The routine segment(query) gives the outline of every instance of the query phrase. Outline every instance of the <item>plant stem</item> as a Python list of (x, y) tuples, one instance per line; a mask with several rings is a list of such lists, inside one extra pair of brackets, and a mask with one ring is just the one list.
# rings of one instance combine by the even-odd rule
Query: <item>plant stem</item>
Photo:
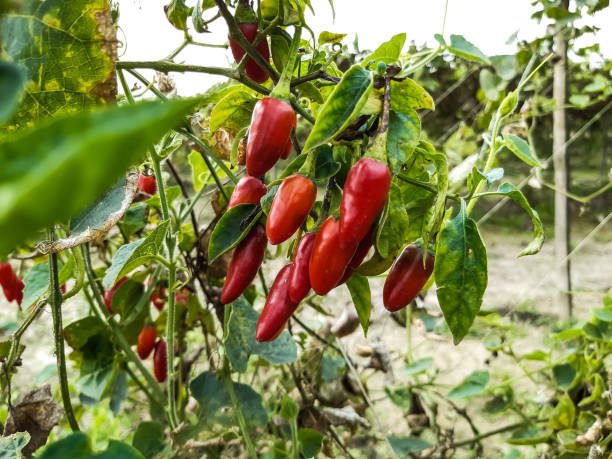
[[(52, 314), (56, 357), (60, 388), (64, 410), (72, 431), (78, 431), (80, 430), (76, 419), (74, 413), (70, 398), (67, 375), (64, 344), (61, 307), (62, 303), (62, 296), (59, 283), (59, 274), (57, 256), (56, 252), (49, 255), (49, 277), (50, 293), (49, 297)], [(55, 240), (55, 234), (54, 230), (49, 230), (49, 240)]]
[[(483, 439), (521, 427), (525, 425), (525, 421), (522, 421), (509, 425), (487, 432), (477, 435), (469, 439), (453, 443), (449, 447), (449, 449), (453, 449), (457, 448), (478, 442)], [(540, 423), (546, 421), (540, 420), (534, 422)]]
[[(174, 359), (174, 345), (176, 314), (175, 299), (174, 295), (176, 278), (176, 263), (174, 258), (174, 254), (176, 245), (175, 226), (176, 222), (172, 222), (168, 234), (166, 235), (167, 263), (165, 264), (168, 274), (168, 284), (167, 289), (168, 303), (166, 329), (167, 355), (168, 364), (167, 399), (167, 403), (168, 417), (172, 428), (176, 428), (179, 424), (179, 420), (176, 402), (176, 367)], [(165, 221), (171, 221), (171, 218), (161, 168), (161, 159), (155, 151), (151, 151), (151, 159), (158, 189), (158, 194), (160, 199), (162, 219)]]
[(251, 459), (257, 459), (257, 452), (250, 436), (244, 415), (240, 407), (234, 387), (234, 384), (230, 376), (228, 363), (226, 356), (225, 361), (225, 367), (223, 373), (224, 373), (223, 377), (225, 385), (231, 400), (231, 402), (235, 412), (236, 419), (244, 439), (247, 450)]
[(289, 56), (280, 78), (269, 96), (279, 99), (288, 100), (290, 93), (291, 79), (293, 74), (301, 36), (301, 27), (296, 26), (289, 51)]
[(49, 299), (45, 296), (38, 301), (30, 310), (10, 339), (11, 345), (5, 366), (8, 372), (13, 366), (18, 354), (20, 341), (22, 336), (34, 320), (46, 305)]
[(155, 61), (120, 61), (116, 62), (117, 69), (133, 70), (134, 69), (141, 69), (145, 68), (155, 70), (163, 73), (174, 72), (185, 72), (204, 73), (223, 76), (233, 79), (237, 79), (238, 75), (232, 68), (201, 66), (197, 65), (179, 64), (167, 59), (163, 60)]

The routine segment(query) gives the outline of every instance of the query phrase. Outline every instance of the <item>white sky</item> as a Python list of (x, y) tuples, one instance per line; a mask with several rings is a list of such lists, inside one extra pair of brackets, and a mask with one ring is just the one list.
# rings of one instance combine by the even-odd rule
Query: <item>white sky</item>
[[(350, 43), (358, 32), (360, 49), (373, 49), (396, 33), (407, 32), (407, 41), (414, 40), (417, 44), (426, 43), (435, 47), (433, 35), (440, 32), (445, 0), (378, 0), (372, 2), (361, 0), (334, 0), (336, 19), (334, 24), (328, 0), (311, 0), (317, 16), (308, 15), (307, 19), (316, 34), (324, 30), (349, 34), (345, 40)], [(517, 31), (519, 40), (529, 40), (542, 34), (545, 28), (529, 17), (535, 11), (531, 0), (449, 0), (445, 37), (455, 34), (463, 35), (488, 55), (511, 53), (515, 52), (515, 45), (507, 45), (506, 40)], [(182, 40), (182, 33), (171, 26), (164, 17), (163, 6), (170, 0), (119, 0), (120, 10), (120, 28), (119, 39), (126, 45), (120, 52), (120, 60), (158, 60), (171, 53)], [(229, 50), (191, 46), (184, 50), (175, 61), (199, 65), (214, 66), (229, 66), (231, 57)], [(183, 74), (173, 73), (180, 95), (190, 95), (205, 91), (210, 85), (224, 79), (204, 74)], [(607, 8), (587, 21), (601, 28), (595, 40), (600, 43), (604, 56), (612, 57), (612, 8)], [(195, 39), (202, 42), (221, 44), (225, 42), (227, 31), (223, 20), (219, 19), (212, 24), (210, 34), (193, 34)], [(142, 70), (145, 76), (152, 77), (154, 72)]]

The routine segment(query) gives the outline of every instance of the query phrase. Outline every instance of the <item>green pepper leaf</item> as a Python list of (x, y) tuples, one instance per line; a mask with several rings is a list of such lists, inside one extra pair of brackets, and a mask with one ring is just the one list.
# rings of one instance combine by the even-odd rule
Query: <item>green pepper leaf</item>
[(420, 85), (410, 78), (407, 78), (401, 81), (391, 81), (390, 109), (399, 112), (404, 112), (408, 109), (417, 110), (424, 109), (435, 110), (435, 104), (431, 95)]
[(528, 246), (523, 249), (519, 254), (519, 256), (531, 255), (539, 252), (544, 242), (544, 230), (542, 222), (538, 213), (535, 209), (533, 209), (522, 192), (512, 184), (506, 182), (499, 186), (497, 191), (493, 192), (482, 193), (481, 196), (490, 196), (499, 195), (508, 197), (520, 206), (530, 217), (534, 226), (533, 235), (533, 239)]
[(367, 277), (354, 274), (347, 280), (346, 284), (348, 288), (359, 318), (361, 326), (366, 336), (369, 326), (371, 310), (372, 310), (371, 293), (369, 283)]
[(225, 381), (212, 371), (206, 371), (192, 380), (190, 385), (191, 393), (201, 407), (200, 417), (205, 426), (215, 423), (227, 426), (234, 426), (236, 421), (232, 400), (227, 387), (232, 387), (236, 397), (236, 401), (243, 413), (247, 424), (251, 426), (262, 426), (266, 425), (268, 418), (265, 408), (263, 407), (261, 395), (253, 390), (249, 385), (234, 382), (230, 380)]
[(169, 221), (164, 221), (144, 238), (132, 242), (124, 245), (119, 248), (113, 257), (111, 265), (107, 270), (102, 282), (105, 289), (109, 290), (114, 286), (118, 279), (151, 260), (161, 251), (163, 244), (169, 225)]
[(389, 122), (387, 142), (387, 153), (390, 168), (393, 174), (399, 173), (404, 165), (408, 162), (418, 144), (421, 130), (421, 125), (419, 117), (415, 110), (405, 108), (400, 112), (391, 110), (389, 114)]
[(534, 167), (542, 168), (543, 166), (538, 159), (534, 154), (529, 145), (526, 141), (519, 137), (510, 133), (509, 135), (505, 136), (503, 143), (506, 148), (507, 148), (521, 160), (527, 164)]
[(396, 35), (395, 35), (388, 41), (383, 43), (372, 53), (364, 58), (362, 62), (365, 67), (371, 64), (375, 65), (379, 62), (383, 62), (387, 64), (393, 63), (398, 61), (406, 39), (406, 33), (401, 33)]
[(147, 102), (129, 106), (122, 106), (75, 114), (56, 120), (50, 120), (30, 129), (22, 131), (0, 141), (0, 203), (0, 253), (5, 253), (36, 233), (40, 228), (76, 215), (115, 183), (128, 166), (139, 160), (150, 145), (155, 142), (169, 129), (177, 125), (197, 105), (197, 99), (177, 100), (166, 102)]
[(0, 20), (0, 54), (6, 53), (12, 61), (22, 66), (28, 81), (24, 98), (7, 129), (12, 130), (29, 125), (43, 118), (55, 117), (62, 113), (78, 111), (116, 100), (116, 79), (113, 61), (116, 60), (115, 31), (111, 16), (110, 4), (105, 0), (75, 0), (67, 3), (62, 0), (49, 0), (42, 2), (35, 0), (21, 2), (19, 12), (7, 15)]
[(388, 200), (380, 222), (375, 241), (377, 251), (382, 258), (387, 258), (390, 254), (397, 253), (401, 248), (405, 246), (409, 232), (409, 226), (410, 222), (404, 201), (402, 190), (399, 184), (395, 178), (391, 184)]
[(338, 43), (342, 41), (348, 34), (342, 33), (335, 33), (327, 31), (322, 31), (319, 35), (317, 42), (319, 47), (325, 44), (329, 44)]
[(21, 68), (14, 64), (6, 62), (0, 62), (0, 98), (3, 102), (0, 106), (0, 124), (7, 120), (12, 115), (18, 104), (26, 81), (25, 74)]
[(448, 395), (448, 398), (453, 399), (460, 399), (467, 398), (484, 393), (490, 377), (489, 372), (485, 371), (475, 371), (468, 376), (458, 385), (451, 390)]
[(303, 153), (326, 143), (347, 127), (358, 115), (361, 108), (365, 103), (373, 85), (373, 77), (371, 72), (358, 65), (353, 65), (344, 75), (327, 100), (318, 115), (315, 123), (303, 147)]
[(239, 87), (225, 96), (214, 106), (210, 116), (209, 125), (210, 132), (213, 133), (222, 128), (233, 135), (237, 134), (240, 130), (249, 125), (252, 112), (257, 100), (250, 91)]
[(22, 456), (21, 451), (30, 441), (30, 434), (26, 431), (22, 432), (17, 432), (13, 434), (6, 436), (0, 437), (0, 458), (4, 459), (24, 457)]
[(450, 35), (451, 44), (447, 47), (449, 51), (456, 55), (465, 59), (485, 64), (490, 64), (488, 57), (474, 45), (463, 37), (462, 35)]
[(242, 239), (246, 237), (250, 230), (256, 223), (261, 215), (261, 211), (254, 215), (252, 214), (256, 206), (251, 204), (242, 204), (231, 208), (221, 217), (215, 226), (211, 234), (208, 249), (208, 257), (210, 263), (214, 262), (217, 258), (238, 245)]
[(436, 253), (434, 272), (437, 287), (437, 296), (445, 319), (453, 336), (453, 340), (456, 345), (466, 336), (481, 306), (482, 300), (487, 284), (487, 260), (486, 249), (477, 228), (476, 224), (467, 214), (464, 201), (462, 201), (460, 210), (457, 216), (446, 223), (439, 234)]
[(112, 458), (123, 459), (144, 459), (144, 456), (137, 450), (128, 444), (115, 440), (109, 440), (108, 445), (104, 451), (96, 452), (92, 451), (91, 441), (85, 433), (79, 432), (74, 432), (63, 438), (47, 445), (38, 457), (40, 459), (64, 459), (69, 457), (72, 459), (108, 459)]
[(297, 360), (297, 347), (294, 340), (288, 332), (284, 331), (274, 341), (258, 343), (255, 338), (255, 329), (260, 315), (242, 296), (232, 303), (230, 316), (227, 323), (227, 332), (224, 338), (225, 348), (233, 370), (242, 373), (246, 371), (250, 355), (259, 355), (272, 364), (284, 364), (291, 363)]
[(559, 400), (555, 407), (549, 422), (550, 427), (555, 430), (560, 430), (572, 428), (574, 424), (576, 412), (576, 409), (572, 400), (567, 393), (564, 393)]

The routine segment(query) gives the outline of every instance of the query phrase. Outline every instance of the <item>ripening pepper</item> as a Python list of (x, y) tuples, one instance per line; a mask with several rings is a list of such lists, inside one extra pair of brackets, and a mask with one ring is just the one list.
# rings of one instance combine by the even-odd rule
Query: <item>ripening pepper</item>
[(160, 288), (162, 287), (157, 286), (151, 295), (151, 301), (158, 311), (164, 310), (163, 309), (165, 304), (166, 298), (166, 294), (165, 289)]
[(291, 237), (305, 221), (313, 205), (316, 198), (316, 187), (312, 181), (301, 175), (297, 174), (293, 174), (283, 180), (273, 200), (267, 220), (266, 225), (266, 231), (268, 239), (274, 245), (282, 243)]
[(357, 245), (350, 247), (340, 245), (339, 222), (330, 215), (321, 226), (316, 236), (310, 259), (309, 270), (309, 276), (312, 289), (319, 295), (324, 295), (337, 286), (356, 251)]
[(155, 378), (158, 382), (162, 383), (166, 380), (167, 374), (167, 344), (163, 339), (159, 339), (155, 345), (153, 359), (153, 370)]
[(287, 264), (278, 273), (270, 290), (263, 309), (258, 321), (256, 329), (256, 340), (260, 342), (272, 341), (281, 333), (290, 317), (296, 309), (298, 304), (291, 301), (288, 294), (288, 286), (292, 268), (292, 264)]
[(432, 254), (427, 254), (424, 265), (423, 259), (425, 255), (423, 248), (415, 244), (407, 246), (393, 264), (385, 282), (383, 290), (383, 302), (386, 309), (392, 312), (400, 310), (414, 300), (417, 295), (422, 289), (432, 274), (434, 267), (434, 258)]
[(154, 325), (146, 324), (142, 329), (138, 337), (137, 348), (137, 352), (139, 356), (142, 360), (146, 359), (151, 353), (155, 347), (155, 343), (157, 335), (156, 327)]
[[(263, 83), (268, 79), (268, 75), (266, 71), (255, 62), (252, 58), (248, 57), (245, 67), (245, 74), (252, 80), (258, 83)], [(246, 22), (237, 24), (248, 42), (253, 43), (258, 33), (258, 25), (255, 19), (255, 22)], [(231, 51), (236, 63), (240, 62), (246, 53), (242, 47), (230, 35), (229, 40)], [(263, 37), (255, 47), (256, 51), (268, 62), (270, 55), (268, 43), (266, 37)]]
[(340, 211), (340, 244), (346, 247), (351, 247), (359, 244), (366, 235), (383, 209), (388, 195), (391, 182), (391, 174), (386, 164), (371, 158), (361, 158), (349, 171), (345, 184), (342, 197)]
[(360, 243), (355, 253), (349, 263), (338, 285), (345, 283), (349, 279), (353, 273), (361, 264), (367, 255), (374, 242), (375, 230), (375, 226), (373, 226), (364, 239)]
[(228, 209), (240, 204), (252, 204), (259, 205), (261, 197), (265, 195), (267, 190), (264, 184), (257, 178), (250, 176), (244, 176), (238, 182), (233, 191), (228, 204)]
[(157, 194), (157, 186), (155, 176), (151, 175), (139, 174), (138, 181), (138, 189), (142, 192), (146, 194), (151, 196)]
[(289, 297), (292, 302), (297, 304), (303, 300), (310, 290), (309, 265), (313, 247), (316, 237), (316, 233), (306, 233), (301, 239), (298, 245), (291, 272), (289, 284), (288, 288), (289, 292)]
[(103, 299), (105, 307), (109, 314), (113, 314), (112, 305), (112, 301), (114, 296), (117, 290), (129, 279), (125, 276), (120, 279), (115, 284), (111, 289), (104, 292)]
[(235, 250), (229, 265), (225, 282), (222, 291), (220, 300), (222, 304), (227, 304), (233, 301), (239, 297), (254, 279), (263, 261), (265, 252), (267, 245), (267, 240), (265, 229), (258, 223), (238, 245)]
[(280, 158), (288, 154), (287, 145), (290, 140), (290, 135), (297, 123), (297, 117), (291, 105), (284, 100), (272, 97), (265, 97), (257, 102), (252, 113), (248, 134), (246, 150), (246, 166), (248, 174), (255, 177), (262, 176), (273, 167)]
[(23, 299), (23, 291), (25, 286), (23, 282), (15, 272), (10, 263), (4, 262), (0, 264), (0, 286), (2, 287), (4, 295), (8, 302), (16, 301), (20, 307)]

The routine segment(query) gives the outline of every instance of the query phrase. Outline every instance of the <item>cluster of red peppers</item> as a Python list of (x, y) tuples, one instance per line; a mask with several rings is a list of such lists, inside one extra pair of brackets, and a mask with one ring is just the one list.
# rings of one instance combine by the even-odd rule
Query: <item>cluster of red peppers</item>
[(5, 297), (8, 302), (16, 301), (20, 307), (23, 299), (23, 292), (25, 285), (21, 279), (13, 269), (10, 263), (6, 262), (2, 262), (0, 265), (0, 286), (1, 286)]
[[(157, 330), (154, 324), (145, 324), (138, 335), (137, 342), (137, 353), (142, 360), (147, 359), (153, 352), (153, 373), (158, 382), (163, 383), (167, 377), (167, 345), (165, 339), (157, 337)], [(113, 299), (118, 290), (129, 278), (124, 276), (118, 280), (112, 288), (104, 292), (103, 299), (105, 307), (110, 315), (116, 313), (112, 308)], [(153, 290), (150, 299), (151, 303), (160, 313), (164, 308), (167, 297), (166, 288), (158, 283)], [(188, 288), (184, 287), (174, 292), (175, 304), (188, 303), (191, 292)]]
[[(354, 164), (348, 174), (343, 191), (339, 219), (330, 216), (320, 226), (317, 232), (304, 234), (295, 247), (293, 260), (279, 271), (269, 292), (256, 329), (256, 340), (261, 341), (272, 341), (281, 333), (290, 317), (312, 288), (317, 295), (325, 295), (333, 289), (347, 281), (364, 260), (374, 243), (376, 230), (376, 222), (386, 203), (391, 183), (391, 173), (385, 162), (365, 156)], [(303, 175), (293, 174), (283, 179), (271, 204), (265, 228), (258, 222), (234, 250), (220, 298), (224, 305), (238, 298), (253, 281), (262, 264), (268, 243), (276, 245), (288, 240), (303, 226), (315, 203), (317, 191), (314, 183)], [(253, 110), (246, 143), (246, 176), (238, 182), (228, 203), (229, 208), (242, 204), (258, 204), (267, 191), (262, 178), (281, 158), (286, 159), (292, 150), (290, 135), (297, 125), (297, 117), (288, 99), (288, 79), (292, 73), (296, 49), (292, 43), (289, 60), (278, 83), (270, 95), (258, 101)], [(385, 283), (383, 297), (385, 307), (392, 312), (408, 305), (423, 287), (433, 271), (433, 258), (416, 245), (409, 245), (395, 262)], [(240, 29), (249, 42), (253, 43), (257, 35), (257, 20), (253, 12), (243, 8), (242, 1), (237, 10), (236, 19)], [(269, 75), (254, 60), (247, 58), (245, 70), (248, 77), (257, 82), (264, 82)], [(230, 45), (237, 64), (245, 56), (245, 52), (231, 36)], [(264, 36), (256, 45), (257, 50), (266, 61), (270, 57), (267, 42)], [(299, 30), (295, 31), (294, 43), (299, 42)]]
[(155, 326), (151, 324), (147, 324), (142, 329), (138, 337), (137, 348), (137, 353), (142, 360), (146, 360), (153, 351), (153, 372), (157, 381), (161, 383), (165, 381), (167, 376), (167, 345), (164, 339), (162, 338), (157, 339), (157, 331)]

